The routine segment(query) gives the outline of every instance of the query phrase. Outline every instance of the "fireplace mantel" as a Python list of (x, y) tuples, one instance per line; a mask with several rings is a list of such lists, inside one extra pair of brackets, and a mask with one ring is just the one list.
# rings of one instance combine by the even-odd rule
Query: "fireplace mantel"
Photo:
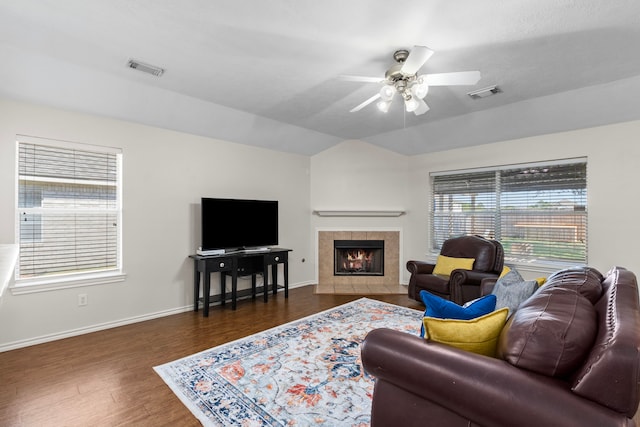
[(324, 217), (397, 217), (402, 215), (406, 212), (403, 210), (314, 210), (313, 213), (319, 216)]

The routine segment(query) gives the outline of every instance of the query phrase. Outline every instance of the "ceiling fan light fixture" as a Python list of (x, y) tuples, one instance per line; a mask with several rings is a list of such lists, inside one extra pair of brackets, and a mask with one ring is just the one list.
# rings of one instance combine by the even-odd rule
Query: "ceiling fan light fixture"
[(376, 105), (381, 112), (386, 113), (388, 112), (391, 104), (391, 101), (379, 101)]
[(380, 90), (380, 98), (384, 101), (391, 101), (393, 98), (396, 92), (396, 88), (392, 85), (384, 85)]
[(428, 93), (429, 89), (429, 86), (424, 82), (425, 81), (421, 79), (415, 83), (411, 88), (411, 94), (420, 99), (424, 99)]
[(405, 100), (405, 107), (407, 112), (414, 112), (420, 105), (418, 101), (417, 101), (415, 97), (409, 97), (409, 98)]

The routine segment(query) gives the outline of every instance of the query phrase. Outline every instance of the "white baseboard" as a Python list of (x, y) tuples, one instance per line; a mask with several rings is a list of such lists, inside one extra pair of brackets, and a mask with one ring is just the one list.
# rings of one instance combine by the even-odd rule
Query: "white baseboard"
[(119, 320), (61, 332), (24, 340), (16, 341), (0, 345), (0, 352), (3, 352), (62, 339), (90, 333), (126, 325), (145, 321), (193, 310), (193, 305), (176, 308), (129, 318)]
[(300, 282), (294, 285), (290, 285), (289, 288), (289, 289), (293, 289), (305, 286), (317, 284), (316, 283), (315, 281), (307, 281), (305, 282)]
[[(103, 330), (127, 325), (186, 312), (193, 310), (193, 304), (186, 306), (132, 317), (111, 322), (103, 323), (66, 331), (42, 336), (34, 338), (7, 343), (0, 345), (0, 352), (8, 351), (30, 346), (67, 338), (86, 334)], [(302, 282), (288, 287), (292, 289), (312, 284), (313, 282)]]

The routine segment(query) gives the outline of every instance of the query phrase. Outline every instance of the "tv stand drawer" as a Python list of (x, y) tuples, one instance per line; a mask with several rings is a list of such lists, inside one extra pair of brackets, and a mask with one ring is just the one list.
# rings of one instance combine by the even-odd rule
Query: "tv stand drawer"
[(286, 251), (281, 251), (283, 252), (268, 253), (264, 255), (264, 263), (268, 265), (276, 264), (279, 263), (283, 263), (287, 261), (288, 261), (288, 252)]
[(204, 262), (206, 266), (206, 269), (202, 271), (217, 272), (232, 271), (233, 263), (233, 257), (213, 257), (211, 258), (206, 258), (201, 260), (201, 262)]

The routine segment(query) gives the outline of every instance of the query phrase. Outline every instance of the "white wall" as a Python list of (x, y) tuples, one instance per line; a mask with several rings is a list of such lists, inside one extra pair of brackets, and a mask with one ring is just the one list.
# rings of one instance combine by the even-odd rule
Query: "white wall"
[[(0, 99), (0, 239), (0, 243), (14, 243), (16, 134), (21, 134), (100, 145), (116, 146), (123, 148), (123, 243), (125, 282), (15, 296), (8, 290), (0, 301), (0, 349), (51, 338), (98, 326), (180, 311), (192, 304), (193, 264), (187, 257), (199, 246), (199, 201), (202, 196), (271, 199), (280, 200), (280, 246), (291, 248), (289, 274), (291, 287), (309, 281), (313, 275), (313, 264), (300, 262), (302, 258), (309, 259), (310, 200), (308, 196), (310, 159), (306, 156), (284, 153), (114, 120), (95, 117)], [(88, 294), (88, 306), (77, 307), (78, 293)], [(241, 281), (241, 287), (250, 285)]]
[[(403, 237), (406, 233), (405, 222), (411, 213), (408, 204), (410, 198), (408, 181), (409, 173), (409, 157), (357, 140), (349, 140), (313, 156), (311, 160), (311, 211), (318, 210), (404, 210), (408, 213), (399, 217), (320, 217), (314, 214), (311, 221), (311, 240), (315, 246), (316, 232), (321, 229), (364, 230), (400, 230)], [(317, 245), (312, 248), (314, 263), (317, 256)], [(401, 246), (401, 263), (403, 250)]]
[[(636, 242), (640, 241), (640, 223), (637, 216), (640, 211), (640, 199), (636, 188), (640, 178), (640, 145), (637, 141), (640, 130), (640, 121), (619, 124), (534, 137), (416, 156), (410, 159), (412, 205), (406, 228), (413, 230), (405, 239), (405, 258), (423, 259), (427, 251), (426, 239), (428, 228), (428, 204), (423, 202), (428, 185), (430, 172), (580, 157), (588, 157), (588, 264), (604, 273), (614, 265), (625, 267), (640, 274), (640, 261)], [(533, 273), (528, 276), (541, 276)]]

